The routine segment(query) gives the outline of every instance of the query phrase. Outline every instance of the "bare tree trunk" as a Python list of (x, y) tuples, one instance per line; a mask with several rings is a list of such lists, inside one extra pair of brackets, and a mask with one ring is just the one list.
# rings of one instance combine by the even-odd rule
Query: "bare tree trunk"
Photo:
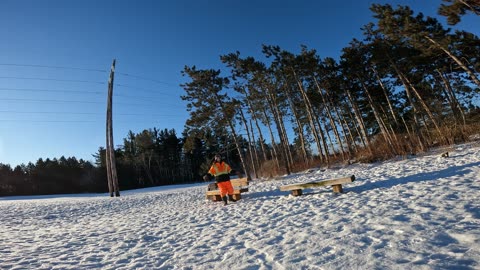
[(293, 156), (291, 151), (289, 139), (287, 134), (283, 119), (283, 116), (280, 120), (280, 124), (282, 135), (284, 147), (284, 151), (286, 151), (286, 153), (287, 163), (289, 164), (289, 168), (292, 168), (293, 166)]
[[(318, 82), (315, 76), (313, 76), (315, 84), (320, 95), (323, 103), (331, 124), (332, 128), (342, 154), (343, 160), (346, 160), (345, 155), (343, 144), (341, 138), (341, 137), (337, 128), (336, 122), (333, 116), (332, 117), (331, 109), (322, 92)], [(350, 151), (349, 149), (348, 152)]]
[(323, 152), (324, 158), (322, 158), (322, 153), (320, 150), (319, 155), (320, 157), (322, 162), (325, 162), (328, 168), (330, 165), (330, 159), (329, 148), (326, 141), (325, 134), (326, 133), (328, 134), (328, 130), (327, 132), (324, 132), (324, 128), (322, 128), (322, 126), (318, 117), (316, 117), (317, 125), (319, 129), (319, 131), (318, 133), (320, 137), (321, 143), (322, 141), (323, 148), (324, 154)]
[(240, 144), (239, 144), (236, 131), (232, 122), (228, 117), (228, 115), (225, 106), (221, 100), (217, 93), (215, 93), (215, 97), (217, 100), (217, 102), (221, 108), (223, 114), (226, 120), (227, 118), (228, 120), (228, 124), (231, 130), (232, 134), (234, 138), (234, 142), (236, 146), (242, 166), (243, 169), (246, 175), (248, 180), (251, 180), (251, 177), (246, 165), (245, 159), (241, 150)]
[[(337, 156), (333, 142), (331, 138), (330, 133), (327, 128), (325, 123), (324, 125), (324, 129), (327, 131), (325, 132), (327, 136), (326, 136), (330, 145), (330, 148), (335, 159), (336, 157), (337, 159)], [(326, 154), (329, 155), (329, 153)]]
[[(338, 115), (339, 119), (342, 123), (343, 133), (346, 135), (347, 134), (343, 126), (345, 126), (348, 132), (348, 134), (350, 138), (351, 144), (350, 142), (349, 147), (353, 146), (353, 150), (356, 152), (358, 151), (357, 144), (353, 136), (353, 132), (351, 131), (350, 127), (347, 122), (346, 119), (341, 113), (338, 108), (337, 106), (336, 108), (336, 114)], [(357, 128), (356, 125), (355, 127)], [(359, 133), (358, 130), (357, 132)], [(363, 140), (362, 141), (363, 143)], [(365, 144), (364, 145), (365, 147)]]
[(465, 114), (460, 103), (459, 103), (457, 98), (456, 97), (455, 93), (452, 88), (450, 84), (443, 73), (439, 70), (437, 68), (437, 71), (444, 84), (446, 90), (447, 90), (450, 95), (451, 100), (452, 112), (455, 114), (454, 110), (456, 106), (457, 107), (459, 111), (463, 121), (463, 124), (465, 127), (466, 123), (466, 119)]
[(378, 73), (374, 67), (371, 67), (376, 77), (378, 82), (382, 89), (386, 99), (392, 116), (396, 125), (398, 125), (398, 121), (394, 110), (390, 100), (389, 96), (385, 87)]
[[(350, 129), (346, 123), (346, 121), (344, 117), (343, 118), (337, 106), (333, 105), (336, 116), (337, 115), (339, 124), (343, 134), (344, 134), (346, 145), (347, 143), (348, 151), (349, 155), (353, 154), (351, 153), (352, 145), (356, 152), (356, 147), (355, 142), (351, 133)], [(346, 126), (351, 140), (349, 140), (347, 136), (347, 132), (345, 129), (344, 125)]]
[(147, 175), (148, 179), (152, 185), (154, 185), (156, 184), (153, 178), (151, 171), (151, 154), (145, 151), (143, 154), (144, 158), (143, 159), (143, 165), (145, 172)]
[(435, 129), (437, 130), (438, 134), (442, 139), (442, 140), (446, 140), (445, 139), (438, 125), (436, 120), (435, 120), (433, 115), (425, 102), (411, 82), (408, 79), (405, 75), (401, 74), (410, 87), (413, 91), (417, 97), (420, 103), (424, 109), (427, 113), (430, 119), (434, 125)]
[[(296, 82), (299, 88), (299, 91), (303, 99), (303, 101), (307, 115), (308, 120), (310, 125), (311, 131), (316, 143), (317, 148), (319, 153), (321, 152), (321, 146), (318, 133), (313, 119), (313, 112), (312, 107), (310, 103), (310, 101), (303, 88), (302, 84), (297, 77), (296, 73), (292, 67), (292, 72), (294, 76)], [(304, 149), (303, 148), (305, 161), (308, 165), (308, 158), (306, 154), (306, 150)], [(293, 105), (292, 107), (292, 111), (294, 109)]]
[(427, 35), (423, 36), (438, 48), (442, 50), (444, 52), (462, 68), (470, 77), (475, 84), (480, 87), (480, 81), (475, 75), (473, 71), (465, 65), (454, 55), (449, 51)]
[(255, 124), (259, 134), (259, 139), (262, 150), (263, 158), (264, 161), (268, 160), (267, 153), (265, 147), (264, 139), (263, 134), (259, 125), (258, 120), (257, 118), (253, 117)]
[(358, 124), (359, 124), (361, 135), (364, 139), (366, 142), (368, 147), (370, 148), (370, 143), (369, 139), (367, 135), (366, 128), (362, 118), (361, 115), (360, 111), (357, 105), (354, 101), (350, 91), (348, 90), (346, 90), (347, 96), (350, 103), (353, 109), (354, 114)]
[(276, 124), (277, 130), (280, 140), (281, 151), (283, 155), (284, 160), (283, 160), (285, 168), (287, 175), (290, 175), (291, 171), (291, 165), (289, 161), (289, 155), (288, 153), (289, 149), (288, 143), (288, 139), (285, 139), (283, 129), (284, 131), (283, 120), (282, 122), (282, 117), (278, 109), (278, 104), (277, 104), (275, 96), (269, 88), (267, 86), (268, 97), (271, 102), (268, 102), (269, 105), (273, 115), (275, 124)]
[(266, 109), (262, 109), (263, 114), (266, 120), (268, 129), (269, 131), (272, 147), (272, 148), (271, 152), (272, 158), (275, 162), (277, 169), (281, 168), (280, 167), (279, 156), (277, 152), (277, 145), (275, 141), (274, 136), (270, 122), (270, 120), (265, 110)]
[(357, 78), (359, 81), (367, 96), (367, 99), (369, 104), (371, 108), (378, 125), (385, 140), (389, 145), (392, 150), (394, 148), (392, 142), (389, 137), (388, 131), (387, 131), (385, 126), (384, 126), (379, 113), (374, 105), (374, 103), (370, 94), (367, 87), (366, 86), (363, 81), (358, 78)]
[[(480, 15), (479, 11), (478, 13), (477, 10), (465, 1), (463, 0), (457, 0), (466, 6), (474, 13), (475, 13), (475, 14), (480, 16)], [(477, 4), (479, 4), (478, 1), (479, 0), (477, 0)]]
[[(364, 148), (368, 150), (370, 154), (372, 154), (372, 150), (370, 146), (367, 142), (359, 128), (361, 124), (359, 122), (358, 124), (358, 119), (352, 115), (353, 107), (353, 105), (350, 105), (349, 100), (349, 98), (346, 99), (345, 104), (346, 108), (343, 109), (344, 112), (347, 113), (351, 120), (357, 120), (353, 122), (356, 133), (362, 144)], [(353, 138), (351, 139), (354, 141), (355, 141)]]
[(258, 179), (257, 167), (255, 163), (255, 159), (252, 147), (252, 142), (249, 128), (242, 109), (240, 108), (239, 110), (242, 121), (244, 124), (245, 129), (247, 133), (248, 145), (253, 172), (256, 178)]
[(296, 110), (296, 106), (294, 105), (289, 93), (287, 92), (287, 99), (290, 106), (290, 110), (292, 111), (295, 121), (296, 122), (298, 131), (297, 134), (300, 140), (301, 146), (301, 151), (304, 163), (308, 164), (308, 157), (303, 131), (303, 126), (299, 119), (299, 117)]
[(418, 142), (420, 143), (420, 147), (423, 152), (425, 149), (425, 147), (421, 132), (420, 131), (420, 124), (418, 118), (418, 110), (415, 104), (409, 89), (409, 85), (400, 71), (396, 65), (390, 57), (389, 61), (391, 65), (394, 69), (397, 74), (398, 77), (404, 86), (407, 97), (411, 105), (413, 110), (414, 124), (414, 129), (415, 133), (418, 137)]
[[(256, 143), (255, 133), (253, 128), (252, 119), (250, 119), (249, 124), (250, 122), (250, 127), (252, 138), (254, 155), (256, 168), (259, 170), (260, 168), (260, 159), (259, 157), (257, 148)], [(258, 174), (256, 174), (256, 178), (258, 178)], [(259, 143), (262, 144), (262, 142)]]
[[(252, 118), (254, 121), (259, 134), (259, 140), (262, 151), (263, 156), (263, 160), (266, 161), (268, 159), (264, 143), (264, 139), (262, 131), (259, 125), (258, 120), (255, 114), (255, 111), (251, 102), (249, 94), (246, 92), (245, 92), (247, 104), (251, 111), (251, 114)], [(260, 161), (261, 160), (257, 157), (258, 160)], [(252, 129), (251, 128), (253, 134), (253, 127)]]

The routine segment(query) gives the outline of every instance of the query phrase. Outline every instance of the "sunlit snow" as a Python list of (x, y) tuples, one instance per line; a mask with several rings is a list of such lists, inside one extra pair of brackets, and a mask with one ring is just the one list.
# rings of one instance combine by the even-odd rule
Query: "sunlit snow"
[[(455, 146), (404, 159), (400, 157), (389, 162), (334, 167), (286, 176), (276, 180), (255, 180), (250, 183), (249, 193), (242, 193), (242, 200), (226, 206), (205, 199), (206, 184), (170, 186), (122, 192), (120, 198), (111, 198), (104, 194), (91, 194), (0, 198), (0, 269), (453, 269), (480, 269), (480, 147), (478, 143)], [(326, 187), (304, 190), (304, 196), (294, 197), (278, 189), (280, 185), (341, 177), (355, 175), (357, 181), (344, 185), (344, 194), (337, 195)], [(449, 158), (441, 158), (442, 151), (449, 151)]]

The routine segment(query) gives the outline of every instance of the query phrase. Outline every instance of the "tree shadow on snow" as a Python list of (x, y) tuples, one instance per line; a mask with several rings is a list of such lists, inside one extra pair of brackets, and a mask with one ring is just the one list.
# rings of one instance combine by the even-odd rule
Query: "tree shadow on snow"
[[(242, 193), (242, 198), (246, 198), (250, 199), (266, 201), (275, 200), (281, 197), (287, 197), (291, 195), (291, 191), (282, 191), (278, 188), (282, 185), (278, 185), (276, 189), (268, 191), (258, 191), (254, 192)], [(325, 194), (335, 196), (335, 195), (340, 196), (340, 194), (333, 193), (331, 187), (321, 187), (317, 188), (313, 188), (303, 189), (303, 193), (300, 197), (306, 197), (314, 195)]]
[[(381, 181), (375, 182), (368, 182), (362, 185), (346, 188), (344, 186), (344, 191), (359, 193), (370, 190), (380, 188), (391, 188), (395, 186), (402, 185), (409, 183), (417, 183), (429, 181), (434, 181), (440, 178), (446, 178), (456, 176), (461, 177), (473, 171), (468, 168), (473, 167), (480, 166), (480, 162), (471, 163), (459, 166), (453, 166), (442, 170), (424, 173), (420, 173), (403, 177), (397, 178), (392, 178)], [(356, 179), (360, 182), (363, 179)], [(472, 189), (477, 189), (477, 187), (472, 187)]]
[[(354, 192), (355, 193), (360, 193), (374, 189), (383, 188), (387, 189), (392, 187), (409, 183), (417, 183), (429, 181), (434, 181), (440, 178), (445, 178), (455, 176), (461, 176), (471, 172), (470, 167), (480, 166), (480, 162), (473, 163), (467, 164), (460, 166), (455, 166), (445, 169), (437, 171), (425, 173), (420, 173), (398, 178), (391, 178), (383, 181), (373, 182), (367, 182), (358, 186), (349, 186), (352, 184), (347, 184), (343, 185), (344, 193)], [(290, 191), (281, 191), (278, 189), (279, 185), (275, 190), (265, 191), (250, 192), (242, 194), (242, 198), (249, 199), (261, 200), (265, 201), (274, 200), (280, 197), (285, 197), (290, 195)], [(331, 187), (318, 187), (320, 188), (305, 189), (301, 197), (322, 194), (342, 196), (342, 194), (332, 194), (332, 190)], [(476, 217), (480, 217), (480, 209), (467, 209)], [(360, 182), (361, 183), (363, 179), (359, 178), (354, 183)], [(473, 190), (478, 187), (472, 187)]]

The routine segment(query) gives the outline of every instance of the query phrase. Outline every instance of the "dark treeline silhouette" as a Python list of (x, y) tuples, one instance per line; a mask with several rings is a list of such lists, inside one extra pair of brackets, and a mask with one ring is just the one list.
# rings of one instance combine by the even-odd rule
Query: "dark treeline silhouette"
[[(115, 149), (119, 184), (122, 190), (173, 184), (189, 183), (202, 180), (202, 176), (206, 173), (211, 163), (211, 159), (215, 153), (222, 153), (231, 164), (239, 164), (237, 151), (233, 148), (228, 150), (231, 144), (231, 138), (210, 136), (209, 140), (204, 142), (193, 138), (187, 140), (177, 137), (174, 130), (158, 130), (154, 128), (137, 134), (130, 131), (122, 147)], [(13, 168), (9, 165), (0, 164), (0, 196), (21, 195), (37, 195), (94, 192), (107, 192), (106, 170), (105, 163), (105, 149), (101, 146), (95, 155), (95, 164), (74, 157), (54, 159), (40, 159), (34, 164), (20, 165)], [(188, 145), (188, 152), (185, 151), (185, 141)]]
[[(236, 169), (256, 178), (287, 174), (314, 166), (329, 166), (335, 162), (367, 162), (423, 152), (434, 146), (466, 142), (480, 131), (480, 109), (474, 101), (480, 95), (480, 39), (472, 33), (445, 28), (438, 20), (413, 11), (409, 7), (372, 4), (373, 22), (362, 27), (364, 36), (361, 40), (353, 39), (343, 50), (339, 60), (319, 56), (315, 50), (302, 45), (299, 53), (288, 52), (278, 46), (264, 45), (262, 51), (266, 62), (235, 52), (220, 56), (224, 71), (186, 66), (181, 74), (191, 79), (182, 86), (185, 91), (184, 99), (190, 114), (181, 138), (172, 130), (145, 130), (137, 134), (130, 132), (115, 152), (120, 190), (199, 181), (208, 168), (215, 153), (222, 153)], [(0, 195), (18, 195), (89, 192), (106, 192), (105, 148), (100, 148), (95, 155), (95, 165), (75, 158), (43, 160), (13, 168), (0, 164)], [(473, 0), (444, 0), (438, 12), (455, 25), (465, 13), (479, 14), (480, 3)]]
[(36, 164), (30, 163), (27, 165), (19, 165), (12, 169), (9, 165), (0, 164), (0, 196), (15, 195), (30, 195), (53, 194), (68, 193), (91, 192), (100, 192), (105, 191), (106, 185), (105, 179), (101, 177), (99, 169), (92, 164), (81, 159), (79, 160), (73, 157), (69, 158), (62, 157), (58, 159), (39, 159)]

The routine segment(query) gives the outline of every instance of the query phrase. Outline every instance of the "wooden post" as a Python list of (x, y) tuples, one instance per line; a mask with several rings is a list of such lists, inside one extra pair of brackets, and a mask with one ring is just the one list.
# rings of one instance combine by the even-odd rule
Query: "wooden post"
[(335, 193), (343, 193), (343, 189), (341, 184), (336, 184), (338, 185), (332, 185), (333, 191)]
[(302, 194), (302, 190), (300, 189), (296, 189), (298, 190), (292, 190), (291, 192), (293, 196), (301, 196)]
[(114, 151), (113, 134), (112, 105), (113, 87), (115, 66), (116, 61), (114, 58), (112, 65), (108, 85), (107, 109), (106, 136), (106, 158), (107, 178), (110, 196), (113, 197), (115, 192), (115, 196), (120, 196), (118, 180), (116, 168), (115, 158)]

